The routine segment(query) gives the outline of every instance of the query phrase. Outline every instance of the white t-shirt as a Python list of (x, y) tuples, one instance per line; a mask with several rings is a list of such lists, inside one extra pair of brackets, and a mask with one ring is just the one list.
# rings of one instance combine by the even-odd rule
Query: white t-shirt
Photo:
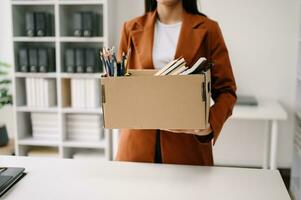
[(155, 25), (154, 40), (152, 56), (153, 58), (153, 62), (155, 69), (160, 69), (174, 59), (175, 54), (179, 36), (182, 24), (182, 22), (181, 22), (174, 24), (167, 25), (162, 23), (158, 20), (157, 20)]

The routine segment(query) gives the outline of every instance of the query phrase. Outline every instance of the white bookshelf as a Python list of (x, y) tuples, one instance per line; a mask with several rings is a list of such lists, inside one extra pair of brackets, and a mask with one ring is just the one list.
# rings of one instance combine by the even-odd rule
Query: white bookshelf
[[(112, 160), (112, 137), (111, 130), (102, 130), (104, 134), (104, 138), (100, 140), (72, 140), (68, 138), (66, 127), (66, 116), (76, 114), (97, 115), (102, 116), (102, 108), (72, 108), (70, 102), (70, 83), (72, 79), (96, 79), (101, 82), (101, 73), (67, 73), (63, 72), (64, 62), (64, 52), (67, 47), (90, 47), (101, 48), (104, 46), (112, 46), (114, 37), (109, 35), (113, 33), (111, 25), (115, 25), (113, 9), (115, 4), (115, 0), (11, 0), (11, 4), (13, 23), (12, 27), (13, 31), (14, 63), (13, 84), (15, 133), (15, 145), (16, 155), (26, 156), (29, 151), (36, 148), (54, 150), (56, 155), (61, 158), (72, 158), (75, 153), (86, 152), (88, 149), (99, 154), (99, 159)], [(25, 73), (17, 71), (18, 61), (18, 49), (31, 46), (52, 47), (55, 49), (55, 59), (56, 71), (49, 73)], [(26, 100), (25, 78), (32, 78), (55, 79), (57, 105), (49, 108), (37, 107), (28, 106)], [(41, 37), (28, 37), (24, 35), (25, 23), (24, 19), (26, 11), (45, 11), (51, 14), (51, 19), (53, 23), (52, 32), (51, 36)], [(89, 37), (74, 37), (70, 28), (70, 24), (72, 24), (72, 14), (77, 11), (92, 11), (99, 16), (99, 30), (97, 36)], [(58, 139), (37, 139), (32, 135), (32, 131), (30, 113), (52, 114), (57, 116)]]
[[(294, 199), (298, 200), (301, 199), (301, 14), (299, 17), (299, 38), (297, 39), (298, 45), (298, 53), (297, 70), (297, 74), (296, 79), (297, 79), (296, 100), (296, 110), (295, 125), (294, 137), (293, 158), (293, 162), (291, 172), (290, 190), (292, 195), (293, 195)], [(301, 11), (301, 1), (299, 1), (299, 8)]]

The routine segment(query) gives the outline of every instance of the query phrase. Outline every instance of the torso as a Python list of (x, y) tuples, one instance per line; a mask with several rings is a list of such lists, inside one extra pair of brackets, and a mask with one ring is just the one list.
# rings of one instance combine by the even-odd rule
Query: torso
[(153, 60), (154, 68), (156, 69), (160, 69), (171, 61), (174, 60), (176, 49), (181, 28), (182, 24), (182, 22), (181, 22), (169, 25), (161, 23), (158, 19), (155, 24), (154, 39), (152, 56)]

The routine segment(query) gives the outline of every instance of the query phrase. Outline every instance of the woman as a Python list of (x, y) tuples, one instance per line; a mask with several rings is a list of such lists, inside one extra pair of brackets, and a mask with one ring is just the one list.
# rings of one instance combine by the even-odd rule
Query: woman
[[(215, 104), (211, 107), (209, 120), (211, 127), (205, 130), (122, 130), (119, 143), (119, 147), (116, 160), (124, 161), (166, 163), (173, 164), (206, 165), (213, 166), (212, 145), (212, 139), (215, 144), (224, 123), (231, 114), (236, 100), (236, 87), (228, 54), (220, 29), (217, 23), (199, 12), (197, 6), (197, 0), (145, 0), (146, 13), (142, 16), (126, 22), (123, 27), (118, 55), (119, 59), (123, 52), (131, 52), (129, 60), (129, 66), (133, 69), (159, 69), (172, 60), (181, 56), (184, 57), (190, 67), (199, 57), (205, 57), (215, 64), (211, 71), (212, 81), (212, 97)], [(195, 136), (196, 133), (203, 135), (204, 136)]]

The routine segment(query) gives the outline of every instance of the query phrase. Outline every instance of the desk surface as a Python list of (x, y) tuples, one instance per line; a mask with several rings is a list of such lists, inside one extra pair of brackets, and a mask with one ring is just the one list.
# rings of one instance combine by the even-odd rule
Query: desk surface
[(0, 157), (0, 162), (2, 166), (6, 166), (25, 167), (28, 174), (4, 196), (4, 200), (20, 200), (24, 199), (37, 200), (71, 199), (75, 200), (84, 199), (90, 200), (109, 199), (171, 199), (175, 200), (180, 199), (187, 199), (192, 200), (196, 199), (225, 200), (265, 200), (269, 199), (278, 200), (289, 200), (290, 198), (278, 171), (267, 170), (247, 169), (191, 166), (147, 164), (117, 162), (86, 161), (57, 159), (14, 157)]
[(288, 117), (287, 113), (283, 107), (282, 108), (281, 104), (276, 101), (263, 100), (259, 100), (258, 102), (258, 106), (235, 106), (231, 117), (232, 119), (236, 119), (265, 120), (286, 120)]

